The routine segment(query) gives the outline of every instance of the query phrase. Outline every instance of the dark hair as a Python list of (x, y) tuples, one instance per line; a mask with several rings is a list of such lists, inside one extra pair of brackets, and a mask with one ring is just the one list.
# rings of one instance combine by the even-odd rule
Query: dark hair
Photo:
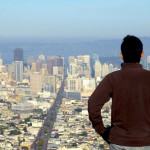
[(121, 45), (121, 51), (123, 55), (124, 64), (125, 63), (134, 63), (138, 62), (138, 63), (140, 62), (141, 54), (143, 50), (143, 45), (139, 38), (138, 38), (134, 36), (127, 35), (123, 40), (122, 44)]

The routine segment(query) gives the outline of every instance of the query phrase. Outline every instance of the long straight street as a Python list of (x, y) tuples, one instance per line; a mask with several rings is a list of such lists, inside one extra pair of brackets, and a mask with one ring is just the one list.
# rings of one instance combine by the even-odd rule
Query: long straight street
[(37, 136), (34, 142), (33, 141), (32, 150), (46, 150), (47, 148), (48, 140), (50, 137), (53, 127), (55, 121), (57, 116), (58, 109), (59, 109), (62, 102), (62, 98), (64, 89), (64, 81), (63, 81), (61, 86), (59, 90), (56, 98), (53, 105), (52, 106), (49, 110), (45, 119), (43, 125), (39, 131)]

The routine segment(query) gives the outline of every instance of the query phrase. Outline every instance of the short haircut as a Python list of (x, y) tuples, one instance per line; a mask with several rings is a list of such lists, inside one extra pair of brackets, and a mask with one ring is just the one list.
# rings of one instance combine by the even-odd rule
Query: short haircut
[(134, 63), (138, 62), (138, 63), (140, 62), (141, 54), (143, 50), (143, 45), (140, 39), (134, 36), (128, 35), (123, 39), (123, 41), (121, 45), (121, 51), (123, 55), (124, 64), (125, 63)]

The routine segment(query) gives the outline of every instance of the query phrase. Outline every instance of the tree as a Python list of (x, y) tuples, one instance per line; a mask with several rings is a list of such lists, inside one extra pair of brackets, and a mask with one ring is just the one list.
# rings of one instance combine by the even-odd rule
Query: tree
[(4, 129), (2, 128), (0, 128), (0, 134), (3, 135), (4, 131)]
[(77, 147), (77, 143), (73, 143), (72, 146), (73, 147)]
[(29, 148), (25, 146), (24, 147), (23, 145), (22, 150), (29, 150)]
[(83, 131), (85, 132), (82, 132), (81, 136), (87, 136), (87, 132)]
[(23, 129), (24, 132), (28, 132), (26, 127), (26, 125)]
[(78, 109), (73, 109), (78, 112), (82, 112), (82, 109), (80, 108), (76, 108)]
[(45, 128), (44, 131), (44, 133), (47, 133), (47, 128)]
[(103, 150), (104, 149), (104, 145), (100, 144), (99, 147), (100, 150)]
[(30, 119), (31, 118), (26, 118), (25, 121), (26, 125), (28, 123), (26, 122), (31, 122)]
[(21, 132), (17, 130), (13, 130), (11, 131), (10, 131), (9, 135), (17, 135), (21, 134)]
[(42, 146), (43, 144), (43, 139), (40, 139), (39, 142), (39, 146)]
[(48, 126), (49, 127), (51, 123), (51, 121), (48, 121), (47, 127)]
[(14, 123), (10, 123), (10, 127), (15, 127), (15, 124)]

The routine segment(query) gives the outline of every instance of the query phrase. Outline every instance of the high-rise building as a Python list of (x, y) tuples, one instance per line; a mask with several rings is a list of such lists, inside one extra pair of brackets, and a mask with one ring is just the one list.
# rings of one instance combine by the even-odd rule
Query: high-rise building
[(36, 63), (34, 63), (36, 62), (32, 63), (32, 69), (31, 67), (32, 72), (36, 72)]
[(96, 79), (97, 77), (101, 78), (102, 74), (102, 66), (99, 60), (96, 60), (95, 63), (94, 67), (95, 77)]
[(56, 66), (55, 59), (55, 57), (53, 56), (48, 56), (47, 59), (47, 69), (48, 73), (52, 75), (53, 73), (53, 67)]
[(40, 61), (45, 62), (45, 57), (41, 52), (41, 55), (39, 55), (39, 60), (42, 60)]
[(40, 72), (40, 71), (42, 67), (42, 60), (38, 59), (36, 62), (36, 72)]
[(64, 67), (64, 58), (60, 56), (48, 56), (47, 59), (47, 69), (48, 73), (52, 75), (53, 73), (53, 67)]
[(106, 76), (109, 72), (108, 64), (104, 63), (102, 66), (102, 77)]
[(14, 61), (22, 61), (23, 63), (23, 49), (20, 48), (16, 48), (14, 51)]
[(21, 82), (23, 79), (23, 62), (21, 61), (16, 61), (14, 62), (15, 76), (15, 80), (19, 82)]
[(75, 63), (75, 57), (73, 56), (69, 56), (69, 64), (73, 63), (74, 65)]
[(67, 81), (67, 89), (71, 91), (81, 91), (81, 78), (68, 78)]
[(150, 56), (147, 56), (147, 69), (149, 69), (150, 71)]
[(43, 76), (47, 76), (48, 74), (47, 68), (47, 64), (42, 64), (42, 69), (40, 71)]
[(91, 74), (94, 79), (95, 75), (95, 71), (94, 66), (95, 68), (95, 62), (99, 60), (99, 56), (97, 54), (93, 54), (91, 57), (90, 64), (91, 62)]
[(27, 65), (29, 66), (33, 65), (31, 64), (35, 62), (35, 57), (33, 56), (29, 56), (27, 60)]
[[(14, 63), (12, 64), (7, 64), (5, 65), (6, 69), (6, 73), (7, 72), (9, 73), (7, 74), (12, 76), (14, 74), (15, 70), (15, 64)], [(14, 80), (16, 79), (14, 78), (13, 78)]]
[(32, 72), (30, 77), (31, 87), (31, 93), (34, 93), (41, 92), (42, 88), (42, 76), (40, 72)]
[(43, 80), (43, 83), (42, 88), (43, 86), (43, 91), (51, 92), (52, 93), (56, 93), (56, 76), (52, 75), (48, 76), (44, 76), (42, 80)]
[(74, 63), (70, 63), (69, 66), (69, 70), (68, 71), (70, 72), (67, 72), (71, 75), (75, 75), (76, 73), (76, 65)]
[(40, 72), (42, 68), (43, 65), (41, 60), (39, 58), (36, 62), (32, 63), (32, 69), (31, 67), (32, 72)]

